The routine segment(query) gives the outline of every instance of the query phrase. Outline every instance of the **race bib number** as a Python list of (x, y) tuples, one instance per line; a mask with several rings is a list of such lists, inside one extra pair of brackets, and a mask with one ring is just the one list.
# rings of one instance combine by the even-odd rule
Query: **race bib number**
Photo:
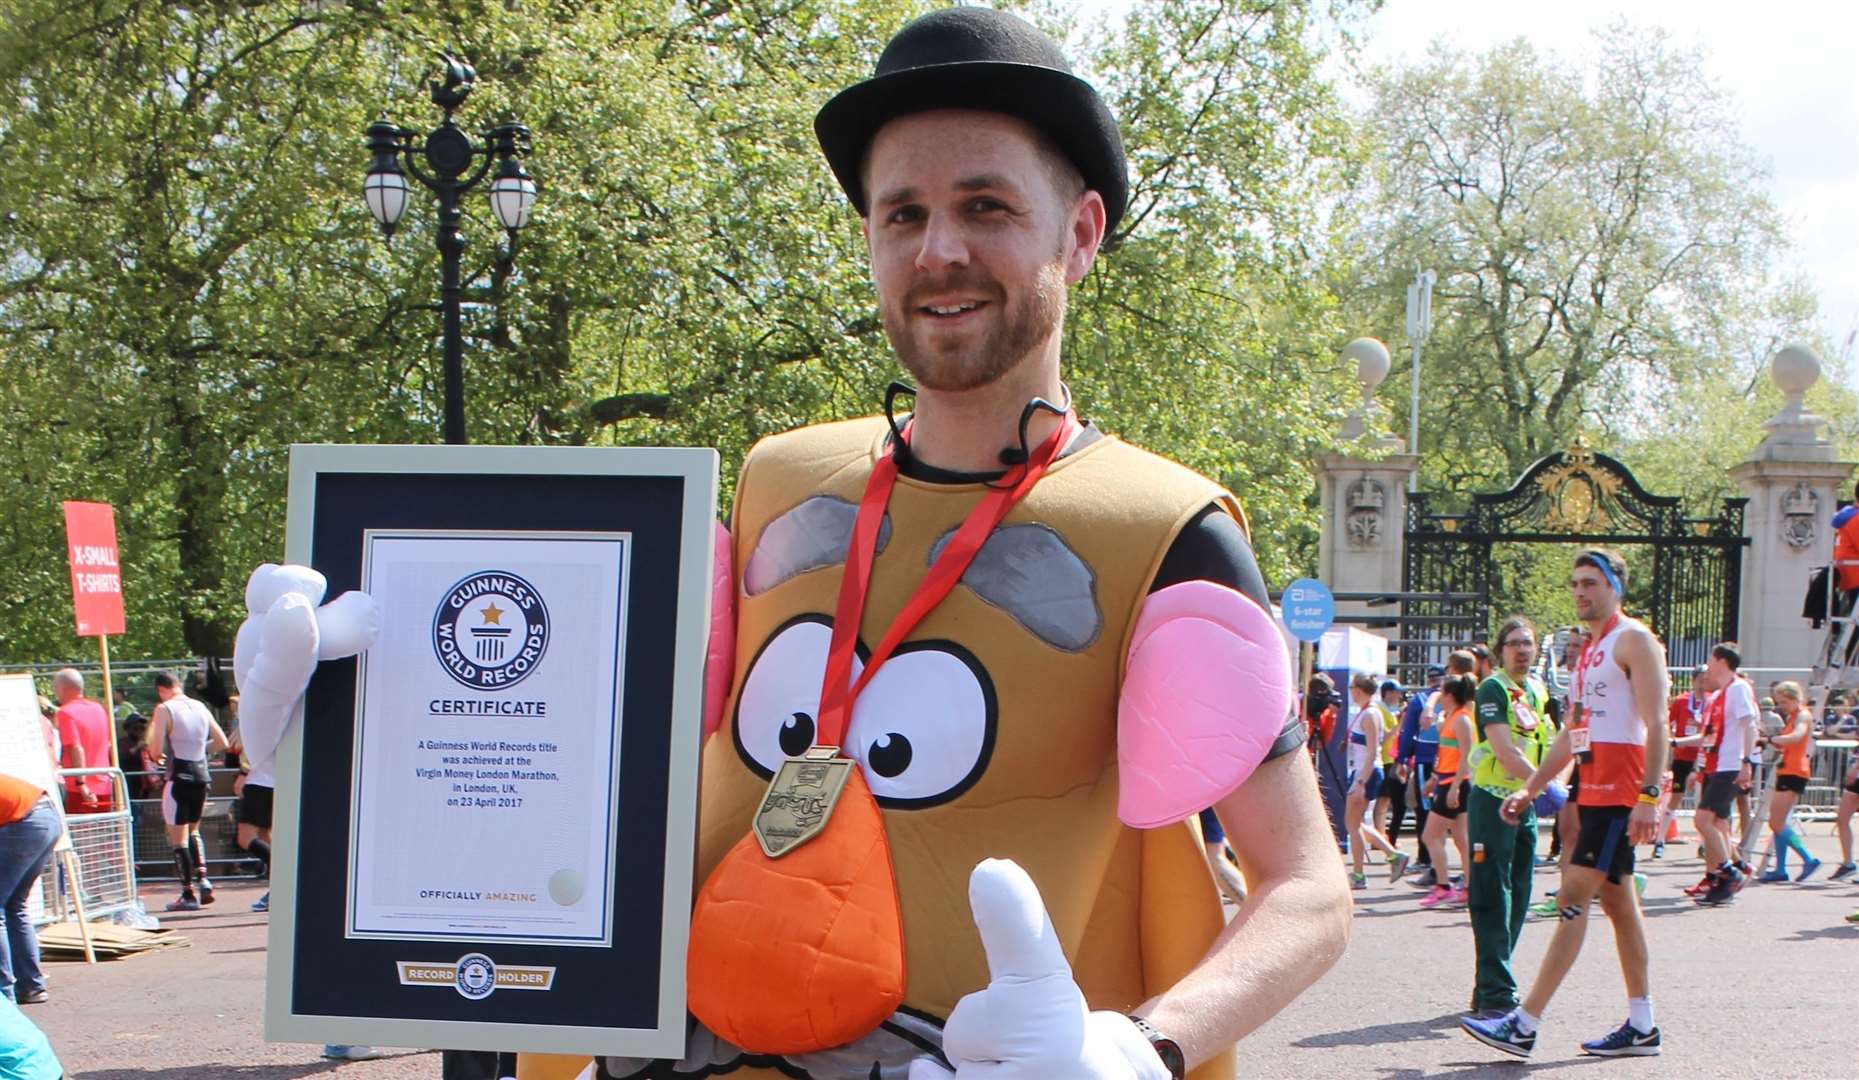
[(1577, 754), (1587, 754), (1590, 750), (1590, 731), (1587, 727), (1571, 728), (1571, 750)]

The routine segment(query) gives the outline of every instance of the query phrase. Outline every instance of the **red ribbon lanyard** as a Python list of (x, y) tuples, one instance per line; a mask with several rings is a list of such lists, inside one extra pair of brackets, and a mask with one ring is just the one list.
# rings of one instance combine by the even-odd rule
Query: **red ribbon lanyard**
[(899, 471), (895, 454), (884, 454), (874, 466), (856, 518), (837, 602), (814, 743), (821, 746), (842, 746), (854, 700), (907, 635), (949, 594), (1000, 521), (1030, 490), (1080, 427), (1074, 414), (1067, 412), (1056, 430), (1034, 452), (1015, 481), (991, 489), (953, 535), (870, 656), (856, 685), (852, 685), (850, 673), (880, 527)]
[(1607, 637), (1620, 621), (1621, 613), (1617, 611), (1607, 621), (1598, 633), (1589, 638), (1578, 657), (1577, 668), (1575, 674), (1575, 701), (1582, 707), (1584, 725), (1586, 718), (1586, 706), (1584, 694), (1585, 674), (1587, 667), (1586, 658), (1590, 650)]

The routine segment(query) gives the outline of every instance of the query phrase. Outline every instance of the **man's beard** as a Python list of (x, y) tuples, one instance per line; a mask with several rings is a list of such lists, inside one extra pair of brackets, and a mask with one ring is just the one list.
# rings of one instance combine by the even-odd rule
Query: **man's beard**
[[(900, 307), (880, 306), (886, 333), (900, 361), (920, 388), (944, 392), (962, 392), (992, 384), (1010, 372), (1057, 331), (1065, 312), (1066, 288), (1060, 263), (1042, 265), (1030, 290), (1011, 305), (1004, 305), (1001, 288), (990, 278), (961, 271), (918, 283), (908, 290)], [(913, 335), (913, 323), (925, 298), (951, 292), (981, 293), (992, 306), (1003, 307), (987, 334), (964, 345), (938, 349), (919, 342)]]

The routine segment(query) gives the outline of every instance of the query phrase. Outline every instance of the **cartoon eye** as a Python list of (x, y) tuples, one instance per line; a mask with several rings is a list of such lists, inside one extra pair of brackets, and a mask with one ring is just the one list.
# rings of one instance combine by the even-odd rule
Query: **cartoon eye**
[(953, 800), (974, 784), (985, 770), (995, 740), (997, 704), (993, 685), (986, 671), (968, 650), (945, 640), (907, 643), (879, 668), (854, 704), (846, 751), (864, 766), (868, 785), (884, 807), (921, 808)]
[[(733, 733), (739, 754), (758, 774), (769, 778), (786, 758), (799, 756), (815, 743), (820, 693), (831, 636), (831, 623), (822, 615), (801, 615), (785, 624), (764, 644), (751, 663), (737, 705)], [(862, 655), (854, 655), (851, 678), (856, 679), (864, 669)]]

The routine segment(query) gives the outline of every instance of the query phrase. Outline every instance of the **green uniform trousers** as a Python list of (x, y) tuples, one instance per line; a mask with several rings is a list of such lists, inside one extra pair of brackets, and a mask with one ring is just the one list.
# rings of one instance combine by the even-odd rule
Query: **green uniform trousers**
[(1500, 815), (1502, 799), (1475, 787), (1470, 791), (1468, 833), (1473, 860), (1468, 872), (1469, 910), (1475, 940), (1476, 975), (1472, 1009), (1509, 1009), (1519, 1004), (1518, 986), (1510, 965), (1530, 904), (1536, 837), (1535, 812), (1527, 811), (1519, 826), (1508, 825)]

